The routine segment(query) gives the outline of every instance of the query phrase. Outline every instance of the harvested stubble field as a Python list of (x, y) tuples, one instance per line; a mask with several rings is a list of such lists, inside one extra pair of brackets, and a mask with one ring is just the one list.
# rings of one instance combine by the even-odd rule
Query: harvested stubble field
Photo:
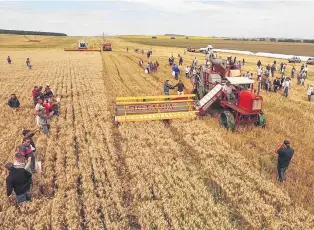
[(169, 47), (174, 47), (185, 48), (190, 47), (197, 48), (205, 47), (208, 45), (212, 45), (214, 48), (225, 49), (241, 50), (255, 52), (266, 52), (284, 54), (292, 55), (309, 56), (313, 56), (314, 50), (314, 44), (310, 43), (273, 42), (261, 41), (236, 41), (219, 39), (211, 38), (191, 37), (188, 39), (183, 39), (186, 37), (177, 37), (173, 40), (166, 36), (158, 36), (157, 39), (153, 39), (147, 36), (122, 36), (119, 38), (125, 39), (126, 41), (139, 43), (147, 45)]
[[(49, 83), (56, 93), (62, 95), (61, 115), (52, 121), (52, 135), (48, 138), (42, 135), (36, 137), (38, 157), (43, 162), (43, 173), (34, 175), (33, 202), (21, 207), (16, 206), (5, 197), (5, 169), (1, 167), (0, 208), (0, 229), (190, 229), (314, 229), (313, 192), (313, 137), (311, 128), (314, 118), (311, 112), (314, 106), (306, 101), (305, 89), (294, 85), (290, 98), (283, 98), (280, 94), (263, 93), (268, 124), (266, 129), (257, 128), (241, 130), (235, 133), (230, 133), (219, 127), (216, 119), (173, 121), (168, 127), (157, 121), (138, 123), (126, 123), (116, 129), (113, 124), (114, 104), (116, 96), (162, 95), (162, 84), (172, 73), (166, 66), (169, 54), (183, 52), (183, 48), (153, 47), (152, 60), (162, 64), (157, 74), (147, 75), (137, 64), (138, 58), (143, 56), (133, 52), (133, 48), (143, 46), (112, 37), (113, 52), (93, 53), (65, 52), (57, 50), (32, 50), (16, 51), (11, 48), (0, 53), (1, 102), (0, 139), (5, 151), (0, 156), (0, 164), (13, 160), (13, 153), (20, 140), (21, 127), (34, 128), (31, 93), (34, 85)], [(286, 138), (290, 139), (296, 151), (292, 164), (288, 170), (288, 181), (282, 186), (275, 181), (276, 170), (274, 148)], [(20, 99), (23, 109), (15, 113), (9, 110), (6, 105), (8, 94), (15, 92)], [(256, 57), (245, 57), (248, 62), (244, 69), (255, 71)], [(34, 70), (28, 71), (24, 64), (26, 57), (30, 57)], [(186, 65), (194, 58), (193, 54), (185, 54), (184, 59)], [(4, 60), (10, 54), (14, 63), (8, 66)], [(267, 63), (273, 60), (262, 58), (262, 62)], [(310, 82), (314, 73), (310, 66)], [(191, 89), (189, 82), (184, 79), (186, 86)], [(199, 61), (204, 57), (197, 54)], [(129, 52), (124, 51), (129, 47)]]

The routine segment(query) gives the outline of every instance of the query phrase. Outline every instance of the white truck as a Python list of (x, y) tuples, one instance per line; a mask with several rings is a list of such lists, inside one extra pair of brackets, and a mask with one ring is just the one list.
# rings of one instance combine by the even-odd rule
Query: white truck
[(213, 51), (213, 46), (211, 45), (209, 45), (205, 48), (201, 48), (200, 47), (199, 52), (205, 53), (206, 54), (214, 52)]

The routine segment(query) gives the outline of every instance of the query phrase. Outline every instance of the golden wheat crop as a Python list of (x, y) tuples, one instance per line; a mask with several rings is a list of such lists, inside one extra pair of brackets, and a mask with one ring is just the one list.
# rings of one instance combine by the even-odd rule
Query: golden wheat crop
[[(166, 65), (170, 54), (183, 53), (183, 49), (152, 47), (125, 42), (118, 38), (109, 38), (113, 46), (113, 52), (91, 53), (79, 52), (67, 53), (59, 50), (23, 51), (6, 50), (0, 54), (1, 103), (0, 112), (0, 139), (5, 151), (0, 156), (0, 164), (13, 160), (13, 153), (19, 143), (22, 127), (30, 128), (35, 127), (31, 94), (34, 85), (49, 83), (56, 93), (61, 95), (61, 115), (52, 121), (52, 135), (48, 138), (42, 135), (36, 135), (38, 157), (43, 163), (43, 173), (34, 175), (33, 201), (19, 208), (5, 196), (5, 169), (0, 167), (2, 185), (0, 189), (0, 229), (196, 229), (313, 229), (313, 169), (311, 125), (314, 119), (310, 112), (314, 106), (306, 101), (305, 89), (294, 87), (289, 98), (283, 98), (280, 94), (263, 93), (268, 124), (266, 129), (256, 128), (230, 133), (221, 128), (215, 118), (195, 120), (173, 121), (167, 127), (161, 122), (126, 123), (117, 128), (113, 123), (115, 97), (122, 96), (161, 95), (163, 81), (170, 78), (172, 85), (171, 72)], [(286, 184), (280, 185), (275, 182), (276, 169), (273, 151), (276, 146), (287, 137), (297, 152), (288, 171)], [(153, 50), (152, 60), (161, 63), (157, 74), (146, 75), (137, 63), (140, 56), (132, 51), (138, 47)], [(6, 104), (9, 93), (16, 93), (22, 104), (22, 110), (14, 112), (7, 108)], [(255, 70), (256, 57), (244, 57), (248, 60), (244, 70)], [(203, 62), (203, 54), (185, 54), (184, 65), (189, 64), (195, 55)], [(96, 47), (103, 41), (98, 38), (91, 38), (89, 43)], [(26, 56), (31, 59), (33, 68), (30, 72), (25, 65)], [(9, 54), (14, 63), (9, 66), (4, 60)], [(181, 74), (183, 80), (190, 91), (192, 86)], [(272, 62), (263, 57), (262, 62)]]

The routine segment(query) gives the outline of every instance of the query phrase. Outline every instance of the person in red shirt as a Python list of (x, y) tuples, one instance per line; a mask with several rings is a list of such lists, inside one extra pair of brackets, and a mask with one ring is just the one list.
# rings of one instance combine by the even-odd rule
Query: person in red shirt
[(43, 104), (43, 107), (44, 105), (46, 115), (49, 116), (49, 115), (54, 104), (54, 103), (47, 99)]

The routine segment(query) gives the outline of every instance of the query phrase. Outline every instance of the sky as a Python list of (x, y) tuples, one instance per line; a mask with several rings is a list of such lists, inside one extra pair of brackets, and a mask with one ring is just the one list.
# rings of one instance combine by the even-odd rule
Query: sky
[(277, 37), (314, 39), (314, 30), (310, 29), (312, 24), (311, 15), (314, 11), (314, 1), (275, 1), (259, 0), (248, 1), (176, 0), (116, 0), (113, 1), (0, 1), (0, 29), (28, 30), (65, 33), (70, 36), (98, 36), (103, 34), (110, 35), (147, 35), (180, 34), (190, 36), (259, 37)]

